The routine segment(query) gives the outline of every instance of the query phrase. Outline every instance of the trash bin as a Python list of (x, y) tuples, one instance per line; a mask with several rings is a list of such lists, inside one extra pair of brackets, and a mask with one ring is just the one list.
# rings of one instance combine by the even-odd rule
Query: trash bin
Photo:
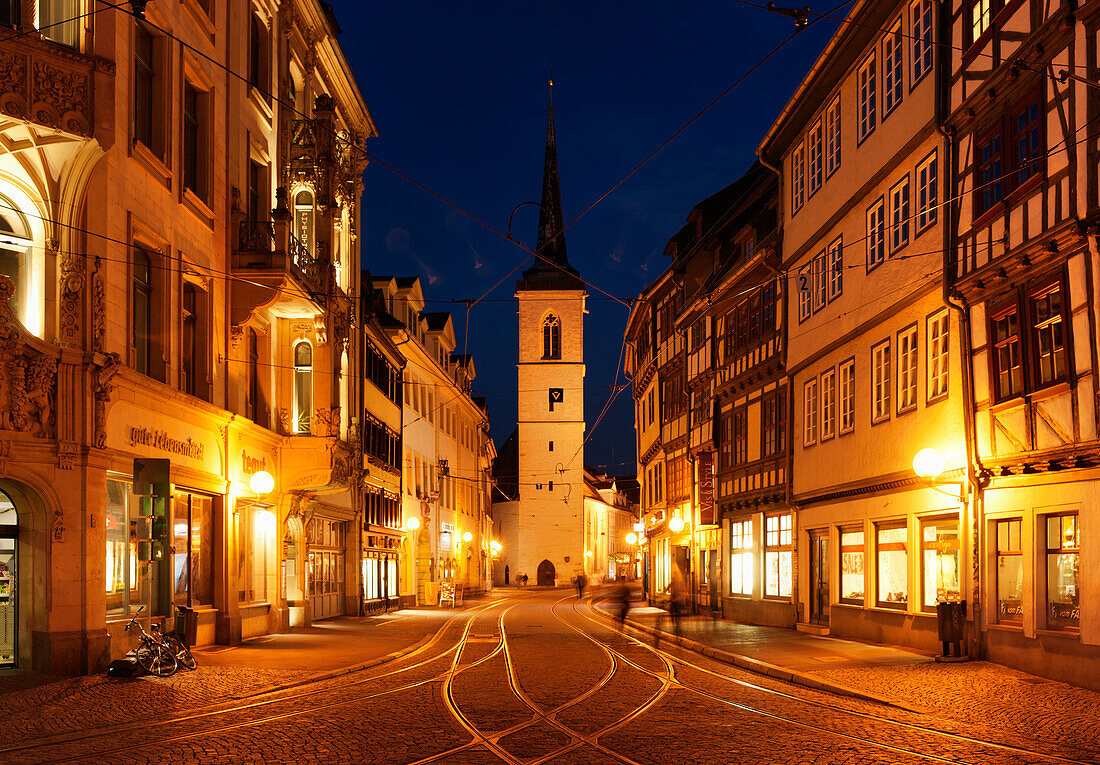
[(942, 602), (937, 604), (937, 618), (938, 636), (943, 648), (943, 654), (936, 659), (942, 661), (962, 661), (969, 658), (963, 654), (962, 643), (964, 639), (965, 629), (966, 601)]
[(177, 611), (173, 625), (173, 632), (177, 633), (183, 636), (183, 641), (188, 648), (192, 647), (195, 644), (197, 635), (197, 615), (194, 609), (182, 606), (176, 606)]

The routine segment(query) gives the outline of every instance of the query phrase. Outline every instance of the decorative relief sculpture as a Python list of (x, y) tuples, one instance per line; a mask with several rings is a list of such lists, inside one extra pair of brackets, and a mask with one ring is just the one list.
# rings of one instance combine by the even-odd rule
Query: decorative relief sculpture
[(11, 117), (25, 118), (27, 114), (27, 56), (0, 51), (0, 98), (0, 112)]
[(121, 357), (116, 353), (107, 353), (103, 364), (94, 364), (92, 372), (92, 388), (94, 400), (94, 447), (101, 449), (105, 448), (106, 442), (106, 408), (113, 390), (112, 380), (121, 367)]
[(65, 529), (63, 519), (63, 511), (59, 508), (55, 508), (54, 511), (52, 535), (55, 542), (60, 543), (64, 542), (64, 535)]
[(6, 276), (0, 275), (0, 429), (27, 433), (39, 437), (54, 437), (54, 409), (57, 381), (57, 359), (33, 346), (13, 312), (9, 301), (15, 291), (14, 283)]
[(31, 78), (31, 116), (36, 122), (79, 135), (91, 135), (91, 113), (89, 93), (89, 77), (86, 73), (58, 68), (45, 61), (33, 60)]
[(106, 318), (105, 295), (102, 277), (100, 270), (100, 259), (96, 257), (96, 267), (92, 282), (92, 349), (96, 352), (102, 352), (106, 329), (105, 322)]
[(64, 470), (70, 470), (74, 468), (78, 462), (79, 452), (79, 444), (69, 441), (60, 441), (58, 449), (58, 468)]
[(313, 429), (316, 435), (330, 437), (339, 435), (340, 417), (340, 406), (329, 408), (319, 408), (314, 411), (314, 425)]
[[(86, 282), (86, 271), (83, 257), (73, 253), (60, 253), (60, 339), (62, 345), (72, 348), (80, 347), (81, 330), (82, 296)], [(47, 244), (48, 248), (57, 255), (57, 243), (51, 240)]]

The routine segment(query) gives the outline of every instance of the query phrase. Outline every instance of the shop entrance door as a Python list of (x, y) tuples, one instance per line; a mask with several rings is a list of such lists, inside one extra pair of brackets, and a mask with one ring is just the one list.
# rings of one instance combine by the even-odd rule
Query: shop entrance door
[(828, 530), (823, 530), (810, 531), (811, 568), (810, 573), (810, 621), (815, 624), (829, 625), (830, 590), (829, 579)]
[(344, 522), (314, 516), (308, 527), (309, 541), (309, 551), (307, 561), (307, 570), (313, 621), (345, 614), (345, 581)]
[(17, 514), (14, 504), (5, 493), (0, 492), (0, 667), (15, 666), (16, 660), (17, 610), (18, 606), (17, 549), (17, 535), (18, 531)]

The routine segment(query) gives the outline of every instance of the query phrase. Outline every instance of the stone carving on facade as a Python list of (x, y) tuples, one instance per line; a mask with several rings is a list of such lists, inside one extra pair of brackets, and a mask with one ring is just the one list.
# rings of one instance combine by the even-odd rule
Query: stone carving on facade
[(313, 429), (316, 434), (320, 436), (332, 437), (339, 435), (340, 421), (340, 406), (329, 408), (319, 408), (314, 411)]
[[(76, 253), (60, 253), (60, 286), (59, 329), (61, 345), (72, 348), (81, 347), (81, 331), (82, 297), (87, 280), (84, 258)], [(47, 247), (56, 254), (58, 244), (52, 240), (47, 243)]]
[(60, 441), (58, 449), (58, 468), (64, 470), (70, 470), (75, 468), (78, 461), (79, 453), (79, 447), (77, 443), (70, 441)]
[(96, 257), (96, 269), (92, 279), (92, 306), (91, 331), (92, 351), (101, 352), (103, 348), (103, 343), (106, 333), (106, 315), (105, 292), (100, 267), (100, 259)]
[(65, 530), (63, 512), (60, 508), (54, 508), (53, 515), (52, 536), (55, 543), (62, 543), (64, 540), (64, 534)]
[(294, 432), (292, 425), (292, 417), (290, 411), (286, 408), (280, 408), (277, 413), (281, 430), (283, 434), (290, 434)]
[(11, 455), (11, 442), (7, 440), (0, 440), (0, 473), (5, 473), (7, 468), (6, 461)]
[(105, 354), (105, 361), (101, 364), (93, 364), (92, 375), (92, 389), (94, 400), (94, 436), (93, 443), (96, 448), (103, 449), (106, 445), (106, 410), (114, 387), (112, 380), (121, 368), (121, 357), (116, 353)]
[(60, 68), (44, 61), (33, 60), (31, 68), (31, 116), (35, 121), (48, 126), (58, 128), (77, 135), (91, 135), (91, 118), (89, 77), (87, 73)]
[(0, 112), (11, 117), (26, 118), (28, 104), (26, 87), (27, 57), (19, 54), (0, 51), (0, 107)]
[(239, 347), (245, 333), (245, 327), (242, 325), (232, 325), (230, 329), (230, 341), (231, 347), (235, 350)]
[(39, 437), (52, 437), (54, 433), (54, 406), (57, 382), (57, 359), (31, 345), (9, 302), (15, 291), (14, 283), (6, 276), (0, 275), (0, 429), (27, 433)]

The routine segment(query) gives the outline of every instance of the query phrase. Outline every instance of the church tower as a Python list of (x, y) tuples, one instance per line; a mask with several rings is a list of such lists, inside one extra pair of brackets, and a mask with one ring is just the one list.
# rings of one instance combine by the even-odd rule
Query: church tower
[(550, 98), (537, 245), (538, 256), (517, 283), (519, 343), (518, 355), (517, 490), (515, 525), (505, 542), (516, 546), (507, 553), (515, 574), (526, 573), (531, 584), (566, 582), (586, 568), (583, 521), (584, 467), (584, 386), (583, 325), (586, 312), (586, 293), (578, 271), (567, 261), (557, 158), (552, 93)]

